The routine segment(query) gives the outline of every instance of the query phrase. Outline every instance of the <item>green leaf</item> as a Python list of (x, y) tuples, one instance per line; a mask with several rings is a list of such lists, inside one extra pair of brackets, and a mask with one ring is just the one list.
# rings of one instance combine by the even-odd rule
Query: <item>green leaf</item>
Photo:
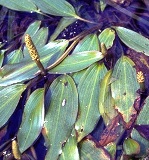
[(101, 32), (98, 38), (99, 38), (100, 43), (104, 43), (107, 49), (111, 48), (113, 45), (113, 44), (115, 37), (115, 31), (114, 30), (110, 28), (107, 28)]
[(45, 122), (46, 138), (47, 147), (49, 148), (46, 157), (47, 160), (51, 159), (52, 160), (57, 160), (59, 155), (62, 153), (62, 148), (63, 144), (67, 141), (71, 134), (74, 124), (75, 123), (78, 111), (78, 96), (76, 87), (71, 77), (67, 75), (63, 75), (54, 80), (49, 89), (50, 94), (51, 92), (51, 96), (49, 99), (50, 103), (47, 114), (46, 115)]
[(12, 85), (4, 88), (1, 90), (0, 91), (0, 118), (1, 116), (0, 121), (0, 127), (2, 127), (8, 120), (13, 113), (21, 97), (22, 92), (26, 89), (26, 85), (22, 84), (15, 84), (17, 85)]
[(148, 39), (140, 34), (129, 29), (122, 27), (113, 27), (115, 28), (118, 35), (122, 42), (126, 44), (129, 47), (135, 50), (135, 51), (144, 53), (145, 55), (149, 55), (149, 39)]
[[(68, 26), (77, 20), (75, 19), (77, 18), (69, 17), (65, 17), (61, 18), (61, 19), (58, 24), (58, 25), (55, 30), (53, 34), (51, 35), (50, 40), (51, 41), (55, 40), (60, 33)], [(65, 36), (64, 34), (63, 38)]]
[(37, 89), (30, 95), (28, 100), (27, 101), (24, 109), (22, 122), (17, 135), (18, 143), (20, 152), (22, 153), (32, 145), (39, 135), (43, 126), (44, 120), (44, 89)]
[(44, 46), (46, 44), (49, 32), (48, 34), (48, 28), (47, 27), (43, 27), (41, 28), (37, 31), (37, 32), (32, 38), (33, 41), (35, 46), (36, 46), (37, 50)]
[(71, 55), (66, 57), (59, 65), (54, 68), (48, 71), (51, 73), (61, 74), (66, 73), (76, 72), (82, 70), (86, 68), (95, 62), (96, 62), (104, 58), (104, 57), (101, 52), (95, 51), (88, 51), (84, 52), (81, 52), (74, 54)]
[(137, 124), (139, 125), (143, 124), (144, 125), (149, 125), (149, 121), (148, 117), (149, 113), (149, 97), (147, 97), (143, 106), (142, 107), (142, 108), (137, 118)]
[(1, 67), (3, 63), (5, 50), (0, 50), (0, 67)]
[(77, 144), (77, 142), (76, 133), (74, 129), (73, 132), (71, 134), (71, 136), (70, 136), (62, 150), (62, 154), (60, 156), (59, 160), (80, 160), (79, 155)]
[[(5, 86), (16, 83), (25, 81), (35, 77), (38, 75), (37, 72), (39, 70), (35, 62), (30, 60), (30, 61), (21, 62), (16, 64), (10, 65), (6, 65), (0, 69), (0, 86)], [(59, 41), (55, 42), (52, 42), (48, 44), (41, 48), (40, 52), (40, 59), (45, 68), (46, 68), (48, 64), (52, 62), (53, 64), (53, 58), (54, 60), (56, 59), (61, 55), (62, 55), (68, 44), (68, 41)]]
[(23, 58), (23, 54), (22, 50), (18, 49), (16, 50), (15, 50), (8, 54), (6, 58), (7, 58), (7, 64), (13, 64), (21, 62)]
[[(98, 39), (96, 34), (90, 34), (88, 35), (79, 42), (78, 44), (75, 48), (72, 54), (79, 53), (77, 52), (90, 51), (94, 51), (92, 50), (97, 51), (99, 51), (99, 44)], [(76, 84), (78, 84), (83, 74), (86, 70), (85, 68), (84, 70), (82, 70), (73, 74), (73, 79), (74, 79)]]
[(102, 12), (103, 12), (106, 6), (106, 0), (100, 0), (100, 8)]
[(136, 113), (136, 112), (133, 106), (136, 96), (136, 92), (139, 88), (139, 85), (136, 78), (136, 72), (134, 68), (134, 64), (128, 57), (124, 56), (123, 56), (116, 62), (112, 75), (112, 80), (115, 81), (111, 83), (111, 87), (112, 97), (114, 98), (115, 102), (116, 109), (121, 113), (123, 118), (126, 123), (130, 121), (132, 115)]
[(79, 141), (87, 135), (93, 130), (97, 123), (100, 117), (98, 106), (99, 101), (98, 100), (100, 90), (99, 89), (99, 85), (101, 80), (104, 76), (106, 72), (107, 71), (105, 66), (102, 64), (98, 65), (100, 64), (95, 63), (86, 70), (80, 81), (78, 85), (79, 103), (79, 114), (77, 118), (77, 120), (75, 124), (75, 128), (77, 132), (77, 141)]
[(130, 155), (137, 154), (140, 152), (140, 145), (138, 144), (139, 143), (134, 140), (130, 138), (128, 138), (126, 139), (125, 140), (123, 144), (123, 148), (126, 155)]
[(77, 87), (79, 83), (81, 78), (85, 72), (87, 68), (86, 68), (82, 70), (74, 73), (72, 73), (73, 81), (74, 79), (76, 85)]
[[(41, 21), (36, 21), (32, 23), (31, 23), (25, 32), (24, 35), (27, 34), (32, 35), (30, 36), (34, 36), (36, 34), (40, 27), (41, 23)], [(24, 38), (23, 39), (24, 41)]]
[(149, 147), (149, 141), (141, 136), (138, 132), (137, 130), (133, 129), (131, 134), (131, 138), (135, 140), (135, 141), (139, 143), (140, 147), (140, 153), (136, 155), (139, 156), (137, 157), (142, 156), (148, 154), (147, 151)]
[(6, 0), (8, 1), (4, 0), (0, 0), (0, 5), (4, 6), (13, 10), (22, 11), (33, 12), (37, 12), (38, 11), (36, 5), (31, 2), (33, 1), (29, 0), (20, 0), (22, 1), (18, 0)]
[(76, 53), (86, 51), (94, 51), (92, 50), (97, 51), (99, 51), (99, 42), (96, 34), (90, 34), (88, 35), (80, 41), (76, 47), (75, 48), (73, 52), (73, 54)]
[(117, 147), (115, 143), (113, 142), (110, 143), (104, 147), (110, 154), (113, 159), (114, 160), (115, 159), (116, 151), (116, 147)]
[(99, 102), (99, 108), (100, 114), (102, 117), (106, 125), (108, 125), (111, 120), (117, 115), (117, 113), (114, 107), (114, 100), (112, 96), (110, 84), (111, 77), (112, 71), (111, 69), (110, 71), (108, 71), (104, 78), (102, 80), (100, 84)]
[(53, 0), (43, 0), (41, 1), (37, 0), (33, 0), (33, 1), (38, 7), (42, 12), (53, 15), (58, 16), (70, 16), (75, 17), (77, 16), (74, 9), (72, 5), (65, 0), (55, 0), (57, 1)]
[(110, 157), (108, 153), (102, 148), (100, 148), (96, 147), (96, 145), (93, 141), (89, 140), (86, 140), (82, 141), (79, 145), (80, 156), (81, 160), (110, 160)]

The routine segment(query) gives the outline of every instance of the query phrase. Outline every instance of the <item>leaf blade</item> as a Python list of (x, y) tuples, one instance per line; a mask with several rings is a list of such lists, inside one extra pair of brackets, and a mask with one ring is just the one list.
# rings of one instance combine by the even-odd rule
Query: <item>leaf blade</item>
[(149, 54), (149, 39), (148, 39), (145, 37), (139, 34), (138, 33), (126, 28), (122, 27), (113, 27), (115, 28), (118, 35), (122, 42), (126, 44), (129, 47), (133, 49), (138, 52), (141, 52), (148, 56)]
[(44, 89), (37, 89), (31, 94), (25, 106), (24, 112), (23, 114), (23, 118), (20, 129), (19, 130), (17, 134), (18, 143), (20, 152), (22, 153), (28, 148), (32, 145), (39, 135), (43, 126), (44, 120)]
[(101, 80), (107, 71), (105, 66), (103, 64), (99, 65), (96, 63), (95, 63), (86, 70), (80, 81), (78, 85), (79, 103), (79, 115), (75, 124), (75, 128), (77, 132), (78, 136), (76, 137), (78, 138), (77, 140), (78, 142), (92, 131), (97, 123), (100, 117), (98, 106), (99, 100), (98, 102), (99, 92), (99, 84)]
[(87, 52), (82, 52), (74, 54), (71, 55), (65, 58), (59, 65), (54, 68), (48, 71), (51, 73), (61, 74), (75, 72), (82, 70), (86, 68), (95, 62), (96, 62), (102, 59), (103, 57), (104, 59), (104, 55), (101, 54), (103, 53), (96, 51), (85, 51)]
[(136, 113), (136, 111), (133, 106), (135, 98), (136, 98), (136, 92), (139, 88), (139, 85), (136, 78), (136, 72), (134, 68), (133, 69), (134, 64), (128, 57), (124, 56), (122, 56), (117, 62), (114, 68), (114, 70), (112, 74), (112, 78), (114, 82), (111, 83), (111, 87), (112, 97), (114, 98), (115, 104), (115, 105), (118, 110), (122, 115), (124, 120), (126, 123), (130, 121), (132, 115)]
[(32, 0), (25, 0), (19, 1), (21, 0), (14, 0), (16, 1), (12, 0), (10, 0), (4, 1), (6, 0), (1, 0), (0, 3), (0, 5), (4, 6), (13, 10), (21, 11), (25, 11), (29, 12), (33, 11), (37, 12), (37, 8), (35, 4), (30, 1)]
[(14, 111), (20, 99), (22, 92), (26, 89), (26, 85), (22, 84), (15, 84), (17, 85), (12, 85), (4, 88), (1, 90), (0, 91), (0, 105), (1, 103), (0, 110), (0, 118), (1, 116), (0, 123), (0, 127), (2, 127), (7, 121), (10, 117)]
[(78, 110), (78, 97), (76, 87), (71, 77), (67, 75), (62, 75), (64, 76), (60, 76), (56, 79), (54, 81), (50, 87), (49, 90), (50, 94), (51, 92), (50, 103), (49, 108), (45, 119), (46, 123), (45, 123), (44, 127), (46, 131), (47, 146), (49, 149), (46, 156), (46, 159), (57, 159), (60, 154), (62, 153), (62, 146), (67, 140), (69, 138), (73, 128), (74, 123), (75, 123)]

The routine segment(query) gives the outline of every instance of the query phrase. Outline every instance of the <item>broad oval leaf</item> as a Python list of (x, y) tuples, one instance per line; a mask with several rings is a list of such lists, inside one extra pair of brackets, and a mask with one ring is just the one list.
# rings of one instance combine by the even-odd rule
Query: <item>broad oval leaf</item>
[(140, 152), (140, 145), (138, 144), (139, 143), (134, 140), (130, 138), (128, 138), (126, 139), (125, 140), (123, 144), (123, 148), (126, 155), (130, 155), (137, 154)]
[(46, 131), (46, 141), (48, 149), (48, 151), (46, 155), (46, 159), (57, 160), (59, 156), (62, 152), (62, 148), (63, 144), (67, 141), (71, 134), (74, 124), (75, 123), (78, 111), (78, 96), (76, 87), (71, 77), (67, 75), (63, 75), (54, 80), (49, 89), (50, 95), (51, 95), (49, 99), (50, 103), (45, 119), (45, 123), (44, 127)]
[(136, 76), (136, 72), (134, 68), (134, 64), (128, 57), (124, 56), (122, 56), (116, 63), (113, 71), (111, 81), (114, 81), (111, 83), (111, 87), (112, 97), (114, 98), (116, 109), (121, 113), (124, 120), (127, 124), (130, 120), (132, 115), (133, 115), (137, 112), (136, 111), (133, 106), (134, 102), (136, 98), (136, 92), (139, 88), (139, 84), (138, 84)]
[(4, 6), (13, 10), (22, 11), (34, 12), (32, 11), (37, 12), (38, 11), (36, 5), (34, 4), (33, 3), (31, 0), (20, 0), (22, 1), (18, 0), (10, 0), (4, 1), (6, 0), (0, 0), (0, 5)]
[(129, 47), (135, 50), (135, 51), (144, 53), (145, 55), (149, 55), (149, 39), (147, 39), (147, 38), (143, 36), (138, 33), (126, 28), (122, 27), (113, 27), (115, 28), (117, 33), (119, 37), (122, 41), (124, 43)]
[(99, 38), (100, 43), (104, 43), (107, 49), (111, 48), (113, 45), (113, 44), (115, 37), (115, 31), (114, 30), (110, 28), (107, 28), (101, 32), (98, 38)]
[(77, 142), (77, 140), (76, 135), (77, 137), (75, 130), (73, 130), (70, 137), (69, 138), (66, 143), (62, 150), (62, 154), (60, 156), (59, 160), (80, 160), (79, 155), (78, 147)]
[(85, 141), (81, 141), (80, 145), (79, 143), (80, 158), (82, 160), (90, 160), (88, 159), (95, 160), (110, 160), (110, 156), (109, 155), (105, 150), (105, 149), (101, 147), (101, 148), (96, 147), (96, 145), (93, 141), (89, 140), (83, 140)]
[(97, 123), (100, 117), (98, 106), (99, 101), (98, 101), (100, 89), (99, 90), (99, 85), (101, 80), (104, 76), (106, 73), (106, 67), (102, 64), (98, 65), (100, 64), (95, 63), (86, 70), (80, 81), (78, 85), (79, 103), (79, 114), (77, 118), (77, 120), (75, 124), (75, 128), (77, 132), (78, 136), (76, 137), (78, 138), (77, 141), (79, 141), (87, 135), (93, 130)]
[(41, 88), (34, 91), (29, 97), (29, 98), (26, 103), (24, 110), (23, 117), (21, 125), (17, 134), (18, 143), (20, 152), (22, 153), (32, 145), (39, 135), (43, 126), (44, 120), (44, 89)]
[(70, 73), (80, 71), (86, 68), (95, 62), (96, 62), (104, 58), (104, 56), (101, 52), (95, 51), (88, 51), (84, 52), (76, 53), (66, 57), (59, 65), (54, 68), (48, 71), (51, 73), (62, 74), (66, 73)]
[(14, 85), (8, 86), (4, 88), (1, 90), (0, 91), (0, 105), (1, 103), (0, 108), (0, 127), (2, 127), (8, 120), (13, 113), (21, 97), (22, 92), (26, 89), (26, 85), (22, 84), (18, 84)]
[(42, 12), (53, 15), (58, 16), (71, 16), (75, 17), (77, 16), (74, 9), (72, 5), (65, 0), (49, 0), (51, 1), (47, 0), (43, 0), (41, 1), (37, 0), (33, 0), (33, 1), (38, 7)]
[[(25, 81), (35, 77), (38, 75), (37, 72), (39, 70), (35, 62), (30, 60), (31, 61), (26, 61), (11, 65), (7, 65), (3, 66), (0, 70), (0, 86), (5, 86), (16, 83)], [(46, 68), (48, 64), (52, 62), (52, 64), (55, 59), (59, 58), (60, 55), (62, 55), (68, 44), (68, 41), (63, 41), (59, 42), (52, 42), (46, 45), (42, 48), (41, 49), (39, 53), (40, 53), (40, 59), (45, 68)]]
[(137, 154), (138, 158), (140, 156), (144, 156), (148, 154), (147, 151), (149, 147), (149, 141), (140, 135), (138, 131), (135, 129), (133, 129), (131, 134), (131, 138), (135, 140), (135, 141), (139, 143), (140, 147), (140, 153)]

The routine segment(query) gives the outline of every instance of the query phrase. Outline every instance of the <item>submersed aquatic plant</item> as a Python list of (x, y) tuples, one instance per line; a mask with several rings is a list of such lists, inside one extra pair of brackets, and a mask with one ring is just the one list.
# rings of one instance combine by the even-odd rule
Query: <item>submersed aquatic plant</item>
[[(69, 1), (63, 0), (43, 0), (45, 1), (33, 0), (31, 1), (25, 0), (20, 1), (0, 0), (1, 9), (9, 13), (10, 11), (19, 15), (25, 12), (27, 18), (34, 14), (36, 20), (29, 22), (27, 28), (19, 27), (22, 32), (15, 35), (9, 29), (9, 34), (11, 38), (11, 42), (3, 42), (1, 46), (0, 57), (0, 128), (1, 156), (5, 159), (27, 159), (68, 160), (101, 159), (138, 158), (147, 157), (149, 145), (148, 137), (148, 114), (149, 110), (148, 87), (145, 82), (148, 69), (147, 59), (149, 55), (149, 39), (133, 30), (134, 25), (130, 26), (130, 17), (124, 16), (124, 11), (129, 6), (134, 2), (124, 3), (127, 1), (93, 1), (92, 7), (86, 2), (73, 0)], [(135, 22), (138, 17), (134, 12), (134, 17), (131, 21)], [(117, 13), (110, 19), (109, 13)], [(121, 15), (129, 21), (120, 20)], [(52, 24), (57, 27), (53, 32)], [(141, 23), (147, 23), (142, 18)], [(80, 29), (76, 30), (76, 25), (79, 29), (79, 24), (81, 25)], [(85, 8), (90, 7), (90, 12)], [(147, 69), (142, 69), (144, 64)], [(15, 49), (11, 46), (18, 46)], [(2, 33), (3, 37), (5, 37), (5, 33)], [(3, 24), (4, 17), (1, 21)], [(129, 11), (125, 14), (129, 15)], [(43, 21), (47, 21), (46, 25)]]

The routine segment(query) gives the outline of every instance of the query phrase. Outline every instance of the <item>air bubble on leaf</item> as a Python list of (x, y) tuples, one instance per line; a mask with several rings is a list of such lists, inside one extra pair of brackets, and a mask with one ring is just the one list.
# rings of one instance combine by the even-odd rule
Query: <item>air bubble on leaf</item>
[(71, 134), (72, 137), (75, 137), (73, 136), (75, 135)]
[(23, 129), (21, 128), (20, 126), (19, 130)]
[(63, 99), (62, 104), (62, 106), (65, 106), (66, 104), (66, 99)]
[(75, 129), (78, 130), (79, 130), (79, 126), (75, 126)]
[(87, 108), (89, 106), (84, 106)]
[(31, 121), (33, 119), (28, 119)]
[(62, 150), (59, 150), (59, 154), (62, 154)]
[(33, 13), (33, 11), (29, 12), (32, 13)]
[(45, 119), (44, 123), (48, 123), (47, 119), (46, 121)]

